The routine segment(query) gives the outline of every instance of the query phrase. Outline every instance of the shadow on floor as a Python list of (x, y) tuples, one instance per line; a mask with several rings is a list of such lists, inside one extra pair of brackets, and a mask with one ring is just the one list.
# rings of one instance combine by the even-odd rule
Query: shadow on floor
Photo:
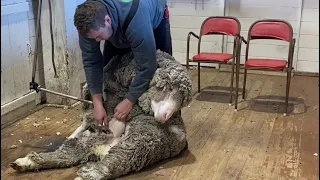
[[(275, 113), (283, 113), (285, 106), (285, 96), (272, 96), (274, 95), (259, 96), (249, 99), (242, 100), (242, 88), (239, 88), (239, 92), (238, 99), (239, 97), (238, 106), (238, 110), (250, 110), (258, 112)], [(201, 92), (194, 98), (198, 101), (212, 102), (219, 103), (228, 104), (230, 100), (230, 87), (213, 86), (209, 86), (202, 89)], [(287, 114), (298, 114), (305, 113), (309, 107), (305, 105), (305, 100), (301, 98), (289, 97), (288, 108)], [(234, 106), (235, 94), (235, 89), (232, 95), (232, 102)]]
[[(195, 98), (196, 100), (201, 101), (213, 102), (220, 103), (229, 103), (230, 99), (230, 87), (214, 86), (208, 86), (204, 88), (200, 90), (200, 92)], [(232, 101), (234, 101), (235, 97), (235, 87), (233, 88), (232, 97)], [(239, 88), (239, 98), (242, 94), (242, 88)]]
[[(283, 113), (285, 108), (285, 96), (275, 96), (269, 95), (271, 96), (258, 96), (254, 98), (246, 100), (248, 104), (247, 109), (258, 112), (277, 113)], [(304, 113), (308, 110), (308, 106), (306, 106), (305, 101), (304, 99), (300, 98), (293, 97), (289, 97), (288, 102), (287, 114), (300, 114)]]
[(27, 144), (23, 145), (23, 147), (28, 147), (33, 149), (33, 151), (40, 152), (51, 152), (55, 151), (63, 144), (66, 139), (66, 138), (61, 137), (57, 137), (57, 139), (55, 139), (55, 140), (51, 142), (47, 142), (46, 144), (43, 144), (43, 142), (35, 144), (37, 145)]

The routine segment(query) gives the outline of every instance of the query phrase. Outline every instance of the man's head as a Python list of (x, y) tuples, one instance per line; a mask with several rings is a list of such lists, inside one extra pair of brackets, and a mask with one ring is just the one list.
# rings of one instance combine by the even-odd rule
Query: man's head
[(74, 24), (76, 27), (79, 33), (80, 34), (86, 37), (91, 38), (97, 40), (95, 41), (107, 40), (112, 36), (113, 32), (113, 30), (111, 24), (111, 19), (106, 8), (102, 3), (93, 1), (87, 1), (77, 7), (74, 17)]

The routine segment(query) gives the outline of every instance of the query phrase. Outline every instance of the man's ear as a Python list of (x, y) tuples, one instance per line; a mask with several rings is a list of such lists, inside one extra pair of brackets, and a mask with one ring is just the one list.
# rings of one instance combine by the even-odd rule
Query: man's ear
[(111, 19), (108, 14), (107, 16), (106, 14), (105, 18), (105, 22), (109, 23), (111, 26)]

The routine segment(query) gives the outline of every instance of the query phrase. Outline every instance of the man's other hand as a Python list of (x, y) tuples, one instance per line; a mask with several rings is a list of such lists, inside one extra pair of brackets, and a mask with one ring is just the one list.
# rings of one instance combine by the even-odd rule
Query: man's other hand
[(133, 104), (130, 100), (126, 99), (123, 100), (123, 101), (118, 104), (114, 110), (114, 118), (115, 118), (119, 120), (124, 120), (130, 112), (132, 110)]
[(103, 122), (106, 126), (108, 123), (107, 118), (107, 114), (102, 102), (102, 94), (97, 94), (93, 95), (93, 102), (94, 110), (93, 112), (94, 118), (97, 123), (98, 124), (103, 125)]
[(102, 104), (100, 105), (94, 106), (94, 119), (96, 120), (97, 124), (99, 124), (103, 125), (104, 122), (104, 125), (107, 125), (108, 121), (107, 123), (107, 116), (106, 111), (103, 106)]

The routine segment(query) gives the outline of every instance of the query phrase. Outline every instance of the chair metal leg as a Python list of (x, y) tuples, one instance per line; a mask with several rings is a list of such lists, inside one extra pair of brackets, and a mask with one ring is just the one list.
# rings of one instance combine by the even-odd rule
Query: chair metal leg
[(237, 111), (238, 96), (239, 84), (239, 78), (240, 72), (239, 74), (240, 68), (240, 63), (237, 63), (236, 66), (236, 90), (235, 105), (235, 111)]
[(200, 62), (198, 62), (198, 93), (200, 93)]
[(232, 104), (232, 96), (233, 88), (234, 74), (234, 67), (235, 63), (233, 58), (232, 65), (232, 71), (231, 76), (230, 91), (230, 95), (229, 106), (233, 105)]
[(246, 85), (247, 71), (246, 67), (245, 69), (244, 67), (244, 77), (243, 86), (242, 99), (245, 99), (245, 94), (246, 90), (245, 92)]
[(186, 69), (189, 70), (189, 59), (187, 57), (186, 62)]
[(283, 115), (286, 116), (287, 116), (288, 103), (289, 95), (290, 86), (291, 78), (291, 70), (288, 70), (287, 74), (286, 87), (286, 91), (285, 106), (285, 111)]

